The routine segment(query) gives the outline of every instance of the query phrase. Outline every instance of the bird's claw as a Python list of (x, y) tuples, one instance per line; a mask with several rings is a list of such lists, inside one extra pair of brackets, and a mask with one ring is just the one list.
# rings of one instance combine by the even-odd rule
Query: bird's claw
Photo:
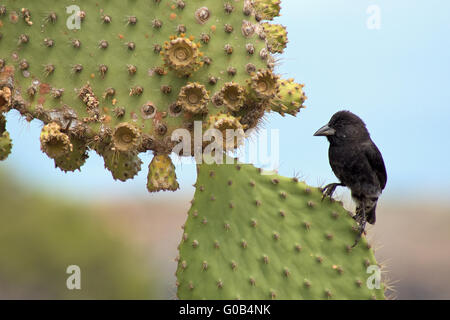
[(337, 183), (332, 183), (325, 186), (325, 187), (321, 189), (322, 195), (323, 193), (322, 202), (326, 197), (330, 197), (331, 198), (335, 191), (338, 186), (341, 186), (341, 184)]
[(365, 234), (366, 218), (365, 214), (362, 212), (358, 212), (353, 218), (355, 219), (358, 224), (359, 228), (358, 227), (359, 232), (354, 244), (353, 244), (352, 248), (356, 247), (356, 246), (359, 242), (362, 236), (362, 234)]
[(366, 234), (365, 229), (365, 223), (363, 223), (363, 224), (359, 226), (359, 230), (357, 238), (356, 237), (355, 242), (352, 247), (352, 248), (356, 247), (356, 246), (359, 242), (363, 234)]

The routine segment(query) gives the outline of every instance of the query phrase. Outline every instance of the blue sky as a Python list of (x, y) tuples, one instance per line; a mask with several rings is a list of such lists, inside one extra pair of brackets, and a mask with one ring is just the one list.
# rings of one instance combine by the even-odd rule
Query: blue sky
[[(413, 197), (430, 194), (450, 195), (450, 2), (439, 0), (420, 1), (416, 0), (377, 1), (351, 0), (283, 0), (282, 16), (275, 21), (288, 27), (290, 43), (276, 70), (286, 78), (291, 77), (304, 84), (308, 98), (307, 107), (297, 118), (273, 114), (267, 117), (264, 128), (280, 130), (280, 174), (291, 176), (297, 171), (312, 185), (331, 182), (335, 180), (328, 163), (327, 152), (328, 144), (325, 139), (312, 136), (316, 129), (326, 123), (335, 111), (348, 109), (362, 117), (366, 123), (374, 140), (384, 155), (389, 177), (386, 193), (392, 197)], [(152, 157), (144, 156), (143, 170), (137, 178), (126, 183), (114, 182), (109, 173), (103, 169), (103, 161), (93, 153), (81, 173), (64, 174), (54, 168), (53, 162), (39, 151), (39, 132), (42, 125), (36, 121), (29, 124), (13, 111), (8, 116), (8, 128), (14, 140), (14, 152), (2, 167), (10, 168), (17, 178), (40, 188), (60, 193), (74, 193), (82, 197), (92, 196), (107, 197), (113, 195), (146, 195), (146, 167)], [(195, 180), (195, 167), (191, 165), (177, 165), (177, 173), (184, 193), (192, 193)], [(366, 24), (368, 17), (367, 8), (376, 4), (381, 10), (381, 29), (369, 30)], [(178, 194), (152, 195), (149, 197), (172, 197)]]

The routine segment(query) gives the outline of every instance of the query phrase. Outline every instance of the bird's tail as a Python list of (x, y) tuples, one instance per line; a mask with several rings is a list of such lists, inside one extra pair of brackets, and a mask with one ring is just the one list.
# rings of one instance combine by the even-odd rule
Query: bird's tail
[[(371, 202), (370, 200), (370, 204), (366, 204), (365, 209), (366, 222), (368, 222), (370, 224), (374, 225), (376, 221), (376, 213), (377, 199), (373, 199)], [(360, 202), (357, 207), (356, 210), (357, 215), (355, 217), (360, 215), (362, 210), (362, 207), (364, 202)]]
[(367, 221), (370, 224), (374, 225), (376, 221), (376, 211), (377, 203), (375, 202), (372, 208), (366, 213)]

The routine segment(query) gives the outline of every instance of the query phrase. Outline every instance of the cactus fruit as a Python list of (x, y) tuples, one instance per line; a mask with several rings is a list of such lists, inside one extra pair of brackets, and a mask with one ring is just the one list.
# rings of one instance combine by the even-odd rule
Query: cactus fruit
[(9, 134), (6, 130), (6, 121), (5, 117), (1, 114), (0, 115), (0, 161), (4, 160), (8, 157), (11, 152), (12, 147), (12, 143)]
[(174, 191), (178, 189), (179, 187), (176, 177), (175, 171), (175, 167), (172, 162), (170, 158), (166, 155), (155, 155), (149, 166), (149, 171), (147, 189), (148, 187), (149, 192), (153, 192), (157, 190)]
[(280, 16), (281, 6), (281, 1), (279, 0), (254, 0), (254, 5), (255, 7), (257, 20), (272, 20), (276, 17)]
[(283, 53), (288, 41), (286, 28), (284, 26), (277, 24), (264, 23), (263, 25), (265, 33), (267, 37), (268, 48), (271, 53)]
[(112, 151), (104, 151), (103, 155), (105, 166), (105, 168), (109, 170), (115, 180), (126, 181), (135, 177), (141, 169), (142, 162), (139, 157), (138, 157), (132, 153), (128, 153)]
[(12, 93), (11, 89), (9, 87), (5, 86), (1, 89), (0, 90), (0, 111), (1, 113), (9, 111), (10, 107), (11, 107)]
[[(228, 114), (218, 114), (209, 118), (207, 129), (215, 129), (219, 131), (222, 135), (222, 139), (214, 140), (224, 150), (232, 150), (240, 146), (243, 142), (241, 138), (244, 133), (244, 127), (239, 120), (240, 119)], [(231, 134), (226, 130), (232, 130), (232, 132), (237, 132), (236, 136)]]
[(279, 81), (279, 85), (280, 91), (276, 99), (273, 99), (271, 109), (279, 113), (283, 116), (287, 114), (294, 116), (296, 116), (300, 109), (304, 108), (303, 104), (307, 98), (302, 90), (304, 86), (299, 84), (295, 83), (293, 79)]
[(40, 119), (45, 125), (42, 140), (42, 149), (63, 172), (80, 169), (86, 159), (88, 150), (94, 150), (105, 158), (105, 166), (112, 171), (114, 179), (125, 180), (134, 177), (140, 169), (139, 153), (150, 151), (163, 158), (168, 170), (156, 171), (167, 176), (155, 178), (150, 171), (150, 191), (171, 190), (178, 186), (168, 157), (176, 143), (170, 139), (175, 130), (184, 128), (193, 133), (193, 121), (202, 121), (204, 130), (216, 126), (246, 130), (257, 127), (265, 113), (272, 110), (284, 114), (294, 114), (302, 105), (304, 99), (293, 89), (293, 95), (286, 95), (274, 70), (275, 60), (271, 53), (282, 52), (287, 42), (286, 33), (283, 27), (260, 22), (279, 16), (280, 0), (233, 1), (200, 0), (160, 0), (144, 1), (122, 0), (96, 1), (82, 0), (58, 2), (47, 0), (4, 0), (0, 12), (0, 113), (5, 113), (14, 108), (29, 120)]
[(274, 175), (266, 175), (252, 165), (235, 164), (231, 165), (203, 164), (198, 166), (198, 177), (195, 196), (184, 230), (183, 238), (179, 248), (177, 276), (178, 297), (184, 299), (384, 299), (383, 285), (378, 289), (370, 290), (365, 283), (370, 275), (366, 271), (369, 265), (377, 265), (373, 252), (364, 237), (356, 248), (352, 248), (357, 232), (356, 223), (338, 202), (327, 200), (321, 201), (322, 193), (316, 188), (312, 188), (297, 180)]
[(55, 163), (55, 166), (65, 172), (72, 172), (80, 169), (85, 162), (88, 157), (87, 152), (87, 146), (81, 141), (75, 137), (70, 140), (72, 145), (72, 151), (69, 152), (61, 156), (54, 159)]
[(51, 158), (56, 159), (61, 157), (73, 151), (73, 145), (72, 145), (69, 137), (65, 134), (61, 132), (61, 127), (56, 123), (53, 122), (44, 126), (41, 132), (40, 138), (41, 142), (41, 150), (45, 153)]

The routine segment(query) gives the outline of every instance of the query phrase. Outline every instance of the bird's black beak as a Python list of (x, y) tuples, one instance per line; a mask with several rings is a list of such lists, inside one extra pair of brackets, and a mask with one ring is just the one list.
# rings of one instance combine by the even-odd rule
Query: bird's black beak
[(315, 136), (331, 136), (335, 134), (336, 132), (336, 130), (328, 126), (328, 124), (319, 129), (314, 135)]

